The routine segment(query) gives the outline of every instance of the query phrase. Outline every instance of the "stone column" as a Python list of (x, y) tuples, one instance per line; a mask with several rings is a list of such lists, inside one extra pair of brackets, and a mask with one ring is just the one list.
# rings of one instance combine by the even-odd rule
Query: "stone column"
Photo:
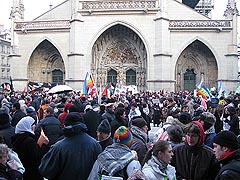
[(170, 32), (168, 28), (169, 26), (169, 21), (167, 13), (167, 0), (159, 0), (159, 10), (156, 16), (155, 21), (155, 49), (153, 61), (149, 63), (150, 69), (148, 81), (148, 88), (152, 90), (155, 89), (166, 89), (173, 90), (174, 88), (173, 69), (175, 69), (171, 63), (170, 44)]
[(65, 83), (77, 89), (81, 89), (87, 70), (85, 60), (83, 49), (84, 45), (83, 37), (82, 37), (84, 33), (82, 32), (84, 28), (83, 29), (83, 24), (84, 22), (82, 17), (78, 11), (79, 4), (77, 4), (81, 2), (75, 0), (71, 0), (71, 8), (72, 18), (70, 21), (69, 47), (68, 62), (66, 62), (66, 76)]

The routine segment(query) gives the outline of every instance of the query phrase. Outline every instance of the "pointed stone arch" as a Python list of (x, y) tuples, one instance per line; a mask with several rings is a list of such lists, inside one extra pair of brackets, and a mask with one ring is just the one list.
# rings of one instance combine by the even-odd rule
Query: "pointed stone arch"
[[(92, 73), (98, 87), (102, 85), (106, 84), (108, 70), (114, 68), (117, 72), (117, 83), (124, 85), (126, 85), (126, 71), (131, 67), (134, 71), (138, 71), (135, 85), (136, 84), (139, 90), (144, 90), (146, 87), (146, 78), (147, 54), (145, 46), (142, 40), (134, 31), (127, 27), (121, 24), (116, 24), (105, 31), (100, 35), (94, 44), (92, 48)], [(138, 81), (139, 78), (141, 78), (141, 81)]]
[[(195, 41), (188, 45), (182, 52), (178, 58), (176, 65), (176, 90), (179, 91), (186, 90), (193, 91), (195, 87), (195, 84), (200, 80), (202, 75), (204, 78), (204, 83), (205, 83), (207, 87), (212, 87), (217, 86), (217, 84), (216, 80), (218, 76), (218, 68), (216, 59), (214, 55), (210, 49), (202, 42), (199, 40), (195, 40)], [(187, 86), (188, 87), (192, 87), (189, 89), (184, 89), (184, 87), (186, 87), (186, 79), (184, 79), (184, 74), (189, 70), (191, 70), (195, 76), (195, 80), (192, 81), (192, 85)]]
[(41, 81), (39, 82), (54, 83), (63, 84), (65, 79), (65, 68), (64, 64), (63, 59), (58, 50), (52, 43), (45, 39), (35, 48), (30, 57), (28, 65), (28, 77), (29, 81), (36, 82)]

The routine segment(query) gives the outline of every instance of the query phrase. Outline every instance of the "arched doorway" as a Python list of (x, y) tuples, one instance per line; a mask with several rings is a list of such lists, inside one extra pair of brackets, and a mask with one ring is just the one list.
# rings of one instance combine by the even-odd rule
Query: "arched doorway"
[(138, 88), (138, 90), (146, 90), (146, 73), (147, 55), (146, 50), (144, 44), (139, 36), (133, 31), (129, 28), (122, 25), (118, 24), (108, 29), (103, 33), (99, 37), (96, 41), (92, 49), (93, 58), (91, 71), (98, 87), (104, 86), (109, 79), (110, 78), (109, 74), (113, 69), (117, 73), (116, 82), (122, 85), (126, 85), (129, 83), (135, 84)]
[(30, 82), (41, 82), (57, 84), (64, 84), (65, 74), (65, 70), (63, 60), (59, 52), (54, 45), (47, 40), (44, 40), (36, 47), (31, 56), (29, 61), (28, 68), (28, 78)]
[(196, 87), (196, 83), (200, 81), (202, 76), (207, 87), (217, 87), (217, 83), (216, 81), (218, 77), (218, 71), (216, 59), (211, 51), (205, 44), (198, 40), (196, 40), (184, 49), (182, 53), (180, 55), (177, 61), (176, 66), (176, 91), (181, 91), (185, 90), (192, 91), (197, 88)]

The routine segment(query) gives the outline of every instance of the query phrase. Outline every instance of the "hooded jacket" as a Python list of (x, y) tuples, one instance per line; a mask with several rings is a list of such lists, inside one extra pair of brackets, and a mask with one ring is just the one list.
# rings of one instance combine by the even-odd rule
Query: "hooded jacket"
[(197, 145), (196, 145), (192, 147), (187, 144), (187, 142), (181, 144), (174, 147), (174, 155), (172, 159), (171, 164), (172, 165), (176, 168), (177, 174), (177, 179), (182, 180), (180, 179), (195, 180), (214, 180), (217, 173), (219, 169), (216, 158), (212, 149), (207, 146), (203, 144), (205, 139), (204, 129), (203, 128), (200, 122), (196, 121), (192, 121), (199, 126), (200, 130), (200, 137), (198, 142)]
[(76, 123), (78, 124), (68, 126), (68, 127), (64, 132), (65, 138), (59, 141), (53, 145), (50, 149), (44, 156), (39, 167), (39, 170), (42, 175), (49, 180), (64, 180), (68, 179), (75, 180), (79, 179), (86, 180), (96, 159), (98, 155), (101, 151), (101, 146), (97, 142), (97, 141), (87, 134), (87, 128), (85, 124), (81, 123)]

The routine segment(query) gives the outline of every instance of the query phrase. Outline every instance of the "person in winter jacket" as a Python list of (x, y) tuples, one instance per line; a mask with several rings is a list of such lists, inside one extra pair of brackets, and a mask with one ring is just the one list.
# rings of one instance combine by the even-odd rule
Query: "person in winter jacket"
[(147, 122), (141, 117), (139, 117), (132, 120), (132, 124), (130, 128), (130, 130), (133, 136), (133, 142), (130, 148), (131, 149), (136, 151), (137, 153), (139, 162), (143, 165), (143, 160), (148, 150), (147, 143), (148, 138), (147, 131), (148, 131)]
[(101, 117), (98, 112), (94, 111), (92, 106), (91, 105), (87, 105), (85, 108), (85, 114), (83, 115), (84, 121), (86, 125), (88, 130), (87, 133), (92, 137), (96, 139), (97, 139), (97, 128), (99, 125), (101, 121)]
[(123, 126), (121, 126), (114, 132), (113, 144), (105, 148), (105, 149), (98, 157), (95, 163), (94, 164), (90, 174), (88, 178), (88, 180), (96, 180), (100, 178), (101, 179), (103, 175), (108, 176), (118, 177), (122, 177), (124, 179), (122, 180), (127, 180), (129, 176), (131, 176), (135, 168), (136, 169), (141, 169), (141, 167), (140, 163), (136, 160), (137, 158), (137, 154), (132, 152), (129, 148), (131, 146), (132, 142), (132, 135), (130, 131), (127, 127)]
[(112, 138), (115, 132), (120, 126), (124, 126), (128, 127), (128, 123), (126, 119), (125, 109), (120, 107), (119, 107), (117, 108), (116, 108), (114, 113), (115, 117), (110, 123), (111, 129), (111, 134)]
[(230, 131), (223, 131), (221, 132), (220, 132), (215, 136), (213, 140), (214, 144), (214, 152), (221, 165), (221, 168), (217, 175), (216, 180), (235, 180), (239, 179), (240, 175), (240, 153), (238, 140), (236, 135)]
[(221, 118), (223, 122), (223, 130), (228, 130), (232, 132), (237, 136), (239, 135), (239, 119), (237, 114), (236, 111), (235, 107), (230, 104), (228, 105), (224, 108), (224, 112), (222, 117)]
[(49, 142), (46, 148), (46, 150), (49, 150), (51, 145), (52, 145), (58, 141), (62, 135), (63, 134), (62, 130), (61, 123), (54, 115), (54, 110), (52, 107), (48, 107), (48, 108), (44, 110), (45, 116), (45, 118), (40, 121), (36, 126), (36, 127), (35, 131), (34, 131), (37, 138), (41, 135), (41, 130), (43, 130), (43, 131), (48, 138)]
[(15, 130), (15, 134), (12, 138), (13, 149), (18, 155), (25, 169), (25, 171), (23, 175), (23, 179), (26, 180), (43, 180), (43, 178), (40, 174), (38, 169), (38, 165), (39, 166), (44, 153), (43, 154), (44, 150), (41, 148), (43, 144), (47, 144), (49, 142), (47, 138), (42, 131), (41, 135), (40, 135), (39, 139), (37, 139), (34, 133), (35, 124), (35, 120), (31, 117), (30, 116), (26, 116), (20, 120), (16, 126)]
[(174, 155), (172, 159), (171, 163), (176, 169), (177, 179), (182, 180), (180, 179), (195, 180), (214, 180), (219, 168), (216, 158), (212, 149), (204, 144), (205, 137), (204, 130), (202, 124), (198, 121), (193, 121), (186, 126), (184, 130), (186, 134), (185, 141), (183, 144), (174, 147), (173, 151)]
[(201, 122), (202, 126), (203, 126), (205, 135), (205, 139), (204, 144), (212, 148), (213, 148), (213, 138), (216, 136), (215, 129), (214, 125), (216, 121), (216, 118), (212, 113), (208, 112), (202, 112), (204, 113), (200, 114), (199, 118), (199, 122)]
[(64, 180), (68, 179), (75, 180), (79, 179), (86, 180), (96, 159), (101, 152), (101, 147), (96, 140), (87, 134), (87, 127), (84, 123), (82, 115), (78, 112), (70, 112), (66, 117), (64, 121), (65, 129), (64, 127), (63, 131), (65, 138), (52, 145), (50, 149), (44, 156), (41, 161), (39, 168), (39, 170), (42, 176), (50, 180)]
[(115, 119), (115, 115), (114, 114), (115, 108), (114, 103), (109, 103), (105, 105), (105, 111), (102, 115), (102, 119), (108, 119), (109, 123)]
[(106, 147), (112, 144), (113, 144), (113, 140), (111, 136), (111, 127), (107, 119), (104, 119), (99, 125), (97, 129), (97, 137), (98, 141), (102, 148), (102, 150), (105, 150)]
[(176, 180), (176, 171), (174, 167), (169, 164), (172, 158), (173, 154), (172, 148), (168, 141), (162, 140), (160, 140), (155, 143), (152, 148), (148, 151), (144, 160), (144, 165), (142, 171), (148, 180), (164, 180), (166, 179), (171, 180)]

